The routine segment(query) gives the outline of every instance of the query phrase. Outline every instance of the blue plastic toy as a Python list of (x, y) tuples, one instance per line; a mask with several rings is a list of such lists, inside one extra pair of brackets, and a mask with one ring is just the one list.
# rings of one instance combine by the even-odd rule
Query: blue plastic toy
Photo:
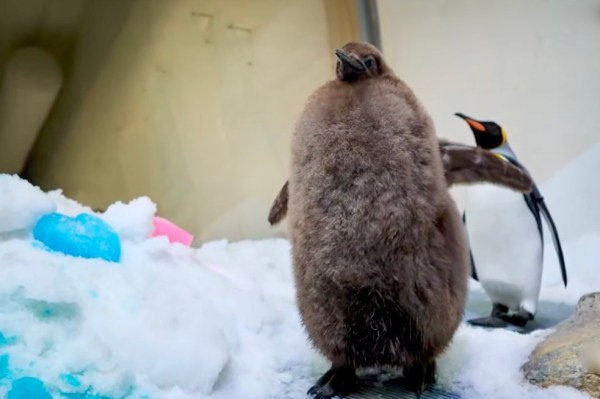
[(12, 386), (7, 395), (7, 399), (52, 399), (52, 397), (41, 380), (31, 377), (24, 377), (13, 381)]
[(33, 229), (33, 235), (35, 239), (41, 242), (49, 249), (73, 256), (87, 258), (100, 258), (114, 262), (119, 262), (121, 254), (121, 243), (118, 234), (107, 224), (101, 219), (91, 214), (82, 213), (73, 218), (55, 212), (42, 216)]

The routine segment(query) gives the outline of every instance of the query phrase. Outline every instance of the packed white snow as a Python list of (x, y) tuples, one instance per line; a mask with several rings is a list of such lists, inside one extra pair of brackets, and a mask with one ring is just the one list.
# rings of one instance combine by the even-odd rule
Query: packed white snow
[(43, 215), (54, 211), (56, 207), (54, 203), (43, 191), (24, 180), (16, 179), (12, 176), (4, 174), (0, 174), (0, 214), (0, 234), (19, 232), (23, 230), (31, 229), (39, 218)]
[[(123, 243), (121, 262), (115, 263), (73, 257), (46, 251), (34, 242), (30, 230), (38, 217), (54, 210), (72, 216), (92, 210), (64, 197), (59, 191), (44, 193), (15, 176), (0, 176), (0, 232), (5, 233), (0, 240), (0, 355), (9, 357), (9, 372), (0, 370), (0, 395), (5, 396), (11, 380), (25, 375), (41, 379), (56, 398), (62, 395), (93, 392), (104, 398), (247, 398), (306, 398), (305, 392), (329, 364), (310, 347), (296, 311), (289, 241), (282, 239), (236, 242), (216, 241), (194, 248), (169, 243), (165, 237), (149, 238), (156, 207), (148, 198), (140, 198), (128, 204), (116, 203), (100, 216), (119, 233)], [(440, 386), (465, 398), (552, 398), (571, 399), (588, 397), (572, 389), (563, 387), (541, 389), (524, 382), (519, 369), (537, 343), (552, 330), (545, 327), (527, 335), (505, 330), (490, 331), (463, 325), (439, 363)], [(600, 233), (587, 229), (578, 236), (571, 225), (569, 239), (563, 243), (569, 274), (569, 288), (563, 289), (551, 242), (546, 249), (546, 262), (541, 304), (535, 323), (548, 328), (568, 316), (580, 295), (600, 289), (599, 257)], [(489, 303), (478, 283), (472, 282), (471, 297), (466, 317), (489, 313)], [(567, 213), (556, 200), (550, 205), (559, 228)], [(600, 189), (593, 206), (600, 207)]]
[(323, 365), (307, 343), (295, 309), (288, 243), (284, 240), (239, 243), (211, 242), (197, 249), (169, 243), (165, 237), (149, 238), (156, 207), (148, 198), (139, 198), (127, 204), (116, 203), (99, 216), (119, 233), (123, 246), (121, 263), (72, 257), (44, 250), (34, 242), (31, 231), (37, 218), (54, 210), (72, 216), (92, 210), (64, 197), (60, 192), (44, 193), (15, 176), (2, 176), (2, 225), (7, 227), (6, 231), (30, 229), (23, 234), (0, 241), (0, 333), (14, 342), (7, 345), (0, 344), (0, 354), (9, 354), (11, 375), (0, 383), (0, 394), (3, 398), (10, 387), (10, 380), (25, 376), (40, 378), (53, 394), (91, 391), (109, 398), (135, 397), (164, 398), (273, 398), (301, 396)]

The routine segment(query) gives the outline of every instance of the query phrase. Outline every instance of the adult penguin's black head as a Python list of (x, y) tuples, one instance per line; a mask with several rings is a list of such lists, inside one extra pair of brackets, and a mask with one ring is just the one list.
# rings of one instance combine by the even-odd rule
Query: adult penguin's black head
[(503, 128), (493, 121), (479, 121), (460, 113), (455, 113), (455, 115), (465, 120), (473, 132), (477, 146), (489, 150), (495, 149), (507, 142), (506, 134)]

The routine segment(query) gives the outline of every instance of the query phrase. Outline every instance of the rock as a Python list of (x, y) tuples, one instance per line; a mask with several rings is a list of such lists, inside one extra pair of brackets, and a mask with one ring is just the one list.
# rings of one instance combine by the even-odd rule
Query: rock
[(557, 325), (554, 332), (536, 347), (529, 357), (529, 361), (520, 368), (529, 382), (544, 387), (555, 385), (563, 385), (570, 386), (587, 393), (595, 398), (600, 398), (600, 292), (585, 295), (580, 299), (574, 313), (567, 319)]

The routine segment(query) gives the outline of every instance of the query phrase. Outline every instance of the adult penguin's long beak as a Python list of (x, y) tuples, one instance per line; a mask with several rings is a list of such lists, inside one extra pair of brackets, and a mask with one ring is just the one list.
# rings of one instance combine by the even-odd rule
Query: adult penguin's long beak
[(474, 131), (482, 132), (486, 132), (486, 129), (484, 125), (480, 122), (462, 113), (458, 112), (454, 114), (464, 120), (465, 120)]

